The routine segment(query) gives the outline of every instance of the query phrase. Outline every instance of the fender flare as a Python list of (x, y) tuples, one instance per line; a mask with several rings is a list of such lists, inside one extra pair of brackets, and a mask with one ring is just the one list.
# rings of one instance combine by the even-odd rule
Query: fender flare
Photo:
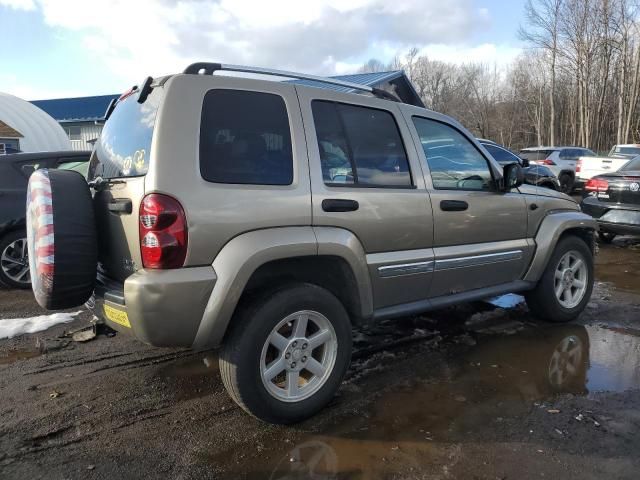
[(597, 222), (591, 217), (579, 211), (557, 211), (547, 215), (541, 223), (535, 237), (536, 249), (534, 257), (526, 274), (523, 280), (531, 282), (537, 282), (541, 277), (552, 255), (556, 245), (562, 235), (569, 230), (579, 229), (594, 232), (598, 230)]
[(296, 257), (324, 255), (334, 255), (343, 258), (351, 267), (358, 284), (362, 312), (372, 315), (373, 307), (370, 279), (366, 267), (366, 258), (361, 244), (355, 235), (342, 229), (341, 228), (287, 227), (256, 230), (239, 235), (228, 242), (217, 255), (212, 264), (217, 279), (206, 306), (192, 348), (212, 348), (220, 345), (238, 303), (250, 278), (259, 267), (271, 261)]

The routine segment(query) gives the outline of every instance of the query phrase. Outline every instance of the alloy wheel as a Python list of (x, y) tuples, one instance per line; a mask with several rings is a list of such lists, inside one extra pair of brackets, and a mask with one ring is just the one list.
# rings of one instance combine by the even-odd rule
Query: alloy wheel
[(6, 246), (0, 256), (0, 267), (7, 278), (20, 285), (27, 285), (31, 282), (30, 275), (27, 244), (27, 238), (19, 238)]
[(582, 300), (587, 290), (588, 278), (588, 271), (586, 261), (582, 254), (577, 251), (573, 250), (564, 254), (561, 259), (556, 268), (554, 276), (554, 289), (556, 297), (562, 307), (569, 309), (576, 307)]
[(277, 324), (270, 333), (263, 347), (260, 361), (261, 377), (264, 385), (269, 393), (278, 400), (288, 402), (297, 402), (310, 397), (324, 385), (332, 373), (336, 361), (338, 346), (337, 336), (331, 322), (319, 312), (304, 310), (289, 315)]

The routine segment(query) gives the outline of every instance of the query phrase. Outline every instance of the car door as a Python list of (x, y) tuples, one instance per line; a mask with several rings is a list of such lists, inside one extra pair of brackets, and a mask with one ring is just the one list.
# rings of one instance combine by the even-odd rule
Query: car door
[(310, 165), (313, 225), (317, 228), (320, 254), (323, 248), (322, 227), (335, 227), (351, 232), (363, 246), (374, 291), (374, 307), (378, 308), (426, 299), (433, 273), (433, 217), (416, 150), (406, 125), (396, 104), (379, 99), (315, 88), (297, 87), (304, 121)]
[(527, 238), (527, 215), (525, 199), (517, 190), (507, 193), (499, 192), (493, 187), (501, 169), (461, 128), (447, 121), (446, 116), (406, 115), (417, 145), (421, 145), (420, 154), (424, 173), (425, 183), (430, 193), (434, 218), (434, 236), (435, 272), (429, 297), (436, 297), (508, 283), (521, 278), (533, 252), (533, 241)]

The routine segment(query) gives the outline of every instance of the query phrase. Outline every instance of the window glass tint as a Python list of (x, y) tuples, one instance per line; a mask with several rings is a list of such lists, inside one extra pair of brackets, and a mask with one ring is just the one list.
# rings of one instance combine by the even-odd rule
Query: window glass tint
[(612, 148), (612, 149), (609, 155), (609, 156), (622, 155), (636, 155), (640, 154), (640, 147), (619, 146), (617, 145)]
[(145, 102), (141, 104), (137, 102), (138, 92), (118, 102), (111, 116), (107, 121), (97, 142), (89, 167), (89, 180), (99, 176), (105, 178), (128, 177), (145, 175), (148, 169), (151, 144), (158, 106), (162, 98), (161, 88), (155, 88), (149, 95)]
[(219, 183), (276, 185), (290, 185), (293, 179), (293, 160), (289, 122), (284, 101), (280, 95), (236, 90), (219, 90), (210, 90), (205, 96), (201, 124), (200, 157), (200, 169), (202, 177), (208, 181)]
[(520, 152), (520, 157), (527, 160), (532, 161), (536, 161), (543, 160), (547, 158), (554, 153), (554, 150), (536, 150), (532, 151), (522, 150)]
[(620, 171), (640, 171), (640, 156), (638, 156), (633, 159), (626, 164), (621, 168), (620, 167)]
[(482, 144), (493, 157), (497, 161), (502, 164), (516, 162), (521, 163), (519, 158), (517, 156), (503, 148), (490, 144)]
[(399, 130), (392, 114), (383, 110), (323, 101), (313, 101), (312, 106), (324, 181), (328, 184), (356, 184), (366, 186), (407, 187), (412, 185), (408, 161)]
[(432, 120), (417, 117), (413, 117), (413, 121), (419, 136), (426, 157), (434, 188), (438, 189), (459, 190), (489, 190), (492, 178), (488, 164), (486, 160), (470, 141), (455, 129), (445, 124)]

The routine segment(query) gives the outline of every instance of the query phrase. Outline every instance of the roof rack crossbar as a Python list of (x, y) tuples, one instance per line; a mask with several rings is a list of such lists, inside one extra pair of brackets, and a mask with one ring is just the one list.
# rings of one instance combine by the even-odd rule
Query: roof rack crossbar
[(386, 99), (398, 102), (398, 98), (392, 94), (384, 90), (365, 85), (319, 76), (267, 68), (204, 62), (198, 62), (190, 65), (184, 70), (183, 74), (204, 74), (213, 75), (215, 71), (221, 70), (276, 76), (295, 79), (315, 81), (321, 83), (330, 84), (367, 92)]

